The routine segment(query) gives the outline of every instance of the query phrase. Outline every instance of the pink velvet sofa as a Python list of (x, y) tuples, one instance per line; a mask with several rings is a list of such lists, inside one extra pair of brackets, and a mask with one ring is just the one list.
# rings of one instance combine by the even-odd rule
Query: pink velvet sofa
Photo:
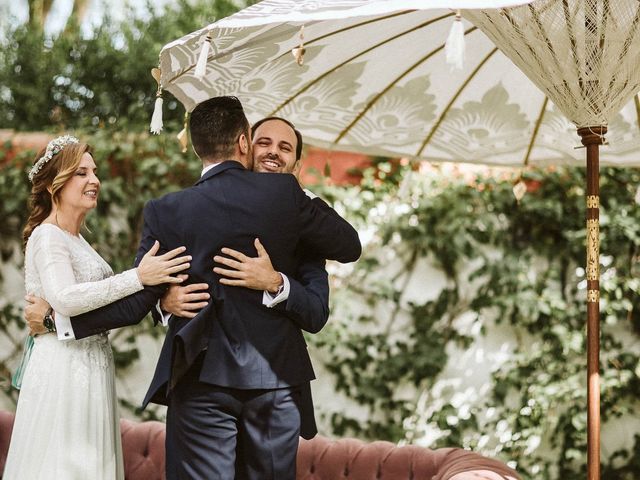
[[(476, 453), (456, 448), (446, 448), (435, 450), (413, 446), (398, 447), (388, 442), (365, 443), (354, 439), (331, 440), (318, 436), (311, 441), (301, 440), (297, 463), (297, 480), (510, 480), (519, 480), (517, 473), (499, 461), (484, 457)], [(138, 423), (122, 419), (121, 424), (126, 480), (164, 480), (164, 449), (165, 425), (159, 422), (146, 422)], [(13, 423), (14, 414), (0, 410), (0, 473), (4, 469)]]

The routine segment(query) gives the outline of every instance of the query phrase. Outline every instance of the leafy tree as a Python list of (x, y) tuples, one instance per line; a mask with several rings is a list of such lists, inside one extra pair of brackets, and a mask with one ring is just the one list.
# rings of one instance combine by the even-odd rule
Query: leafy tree
[[(154, 103), (156, 85), (149, 71), (158, 64), (158, 53), (166, 43), (236, 11), (239, 7), (230, 0), (192, 2), (185, 0), (178, 0), (177, 4), (161, 11), (149, 4), (150, 18), (136, 18), (131, 10), (123, 22), (115, 22), (108, 17), (87, 37), (79, 27), (78, 17), (72, 16), (63, 32), (54, 39), (46, 38), (41, 25), (32, 21), (24, 25), (12, 25), (0, 49), (0, 128), (12, 128), (18, 130), (77, 130), (94, 131), (101, 128), (115, 128), (121, 130), (143, 131), (147, 129)], [(164, 119), (168, 129), (180, 130), (185, 110), (166, 92)]]

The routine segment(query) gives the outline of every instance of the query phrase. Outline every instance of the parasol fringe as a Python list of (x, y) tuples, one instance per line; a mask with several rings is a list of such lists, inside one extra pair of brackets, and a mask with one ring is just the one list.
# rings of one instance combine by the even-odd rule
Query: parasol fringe
[(210, 51), (212, 36), (208, 33), (205, 38), (202, 44), (201, 49), (195, 69), (194, 75), (197, 79), (202, 80), (205, 76), (208, 57)]
[(304, 25), (302, 25), (300, 29), (299, 36), (299, 46), (291, 50), (291, 52), (299, 66), (303, 66), (304, 60), (304, 55), (306, 51), (304, 44)]
[(184, 119), (184, 125), (182, 130), (178, 133), (177, 138), (181, 147), (182, 153), (186, 153), (188, 149), (189, 138), (188, 137), (188, 114), (189, 113), (185, 112)]
[(156, 99), (152, 116), (150, 127), (150, 132), (154, 134), (158, 134), (162, 131), (163, 127), (162, 112), (163, 101), (162, 96), (162, 86), (161, 79), (162, 73), (160, 67), (151, 69), (151, 73), (157, 84)]
[(462, 70), (463, 68), (465, 50), (464, 27), (461, 20), (461, 13), (459, 9), (456, 13), (455, 20), (452, 26), (448, 37), (445, 44), (446, 63), (454, 69)]
[(163, 100), (161, 91), (159, 91), (156, 96), (156, 100), (150, 126), (150, 132), (157, 135), (162, 131), (163, 127), (162, 109), (163, 105)]
[(519, 203), (527, 192), (527, 186), (523, 179), (522, 178), (522, 173), (512, 188), (512, 191), (517, 203)]

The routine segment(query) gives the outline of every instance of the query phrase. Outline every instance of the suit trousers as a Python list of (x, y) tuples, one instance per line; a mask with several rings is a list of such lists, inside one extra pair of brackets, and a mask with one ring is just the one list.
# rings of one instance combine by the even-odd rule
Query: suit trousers
[(290, 387), (275, 389), (240, 389), (211, 385), (198, 381), (201, 361), (194, 365), (170, 393), (167, 415), (166, 459), (167, 480), (296, 480), (296, 460), (300, 429), (300, 416), (297, 404), (300, 393), (299, 387)]

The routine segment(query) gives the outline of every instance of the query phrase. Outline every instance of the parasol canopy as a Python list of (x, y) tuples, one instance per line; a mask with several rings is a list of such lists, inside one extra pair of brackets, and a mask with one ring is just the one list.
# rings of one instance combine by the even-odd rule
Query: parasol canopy
[[(563, 115), (565, 91), (553, 96), (542, 92), (496, 45), (484, 32), (463, 18), (466, 46), (463, 70), (453, 70), (446, 62), (445, 41), (455, 20), (455, 11), (442, 7), (463, 8), (467, 6), (496, 7), (531, 2), (497, 1), (323, 1), (271, 1), (259, 3), (166, 45), (160, 54), (161, 86), (178, 98), (189, 112), (202, 100), (218, 95), (235, 94), (241, 99), (251, 122), (270, 115), (286, 116), (303, 132), (307, 143), (325, 148), (387, 156), (401, 156), (436, 161), (456, 161), (501, 165), (528, 165), (569, 164), (584, 165), (583, 152), (577, 149), (574, 120), (580, 126), (579, 117)], [(609, 145), (602, 153), (601, 163), (616, 165), (640, 165), (639, 102), (626, 96), (622, 110), (608, 116), (609, 132)], [(499, 35), (506, 20), (505, 10), (462, 11), (485, 30), (487, 24), (495, 25), (493, 36)], [(195, 77), (195, 68), (207, 34), (211, 40), (204, 78)], [(298, 65), (291, 50), (304, 48), (303, 65)], [(573, 66), (563, 54), (556, 63)], [(529, 32), (523, 37), (526, 44), (534, 43)], [(550, 9), (545, 7), (539, 15), (544, 20)], [(612, 71), (610, 62), (602, 64), (605, 70)], [(538, 77), (550, 78), (548, 71)], [(530, 4), (517, 10), (530, 10)], [(632, 48), (640, 49), (640, 40)], [(617, 55), (627, 51), (618, 48)], [(631, 59), (625, 64), (633, 68)], [(610, 101), (602, 96), (601, 103)]]
[[(160, 87), (173, 93), (190, 111), (197, 103), (217, 95), (237, 95), (242, 100), (251, 121), (274, 115), (286, 117), (299, 127), (308, 143), (328, 148), (388, 156), (398, 156), (435, 161), (451, 161), (506, 165), (585, 164), (583, 151), (576, 152), (575, 126), (587, 153), (587, 285), (588, 479), (600, 479), (599, 352), (599, 164), (639, 165), (640, 119), (640, 3), (636, 0), (420, 1), (386, 0), (267, 0), (166, 45), (160, 55)], [(457, 49), (456, 30), (466, 38), (466, 58), (461, 71), (453, 71), (446, 57), (461, 57), (448, 53)], [(608, 131), (610, 144), (600, 157), (599, 147)], [(448, 9), (464, 9), (462, 16)]]

